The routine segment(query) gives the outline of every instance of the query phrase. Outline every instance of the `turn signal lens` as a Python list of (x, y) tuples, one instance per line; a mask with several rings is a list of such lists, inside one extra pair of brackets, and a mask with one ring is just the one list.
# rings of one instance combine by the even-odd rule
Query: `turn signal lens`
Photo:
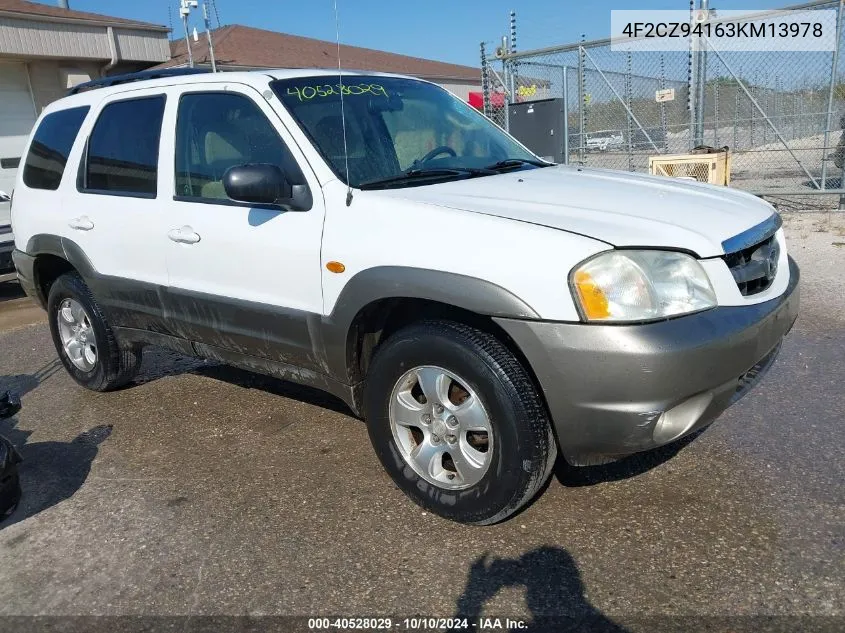
[(329, 261), (326, 265), (327, 270), (334, 273), (343, 273), (345, 270), (345, 265), (340, 262), (334, 261)]
[(605, 319), (610, 316), (608, 299), (604, 293), (598, 286), (591, 275), (587, 271), (579, 270), (574, 274), (574, 281), (580, 300), (581, 305), (587, 319), (591, 320), (598, 319)]

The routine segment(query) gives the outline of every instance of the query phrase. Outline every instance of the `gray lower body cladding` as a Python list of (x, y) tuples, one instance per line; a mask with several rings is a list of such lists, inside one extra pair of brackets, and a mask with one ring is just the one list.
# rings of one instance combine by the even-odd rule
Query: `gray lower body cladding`
[(790, 286), (781, 297), (755, 305), (717, 308), (689, 316), (643, 325), (594, 325), (495, 318), (525, 354), (545, 394), (562, 452), (574, 463), (594, 463), (657, 447), (707, 425), (754, 385), (773, 362), (782, 341), (797, 317), (799, 306), (799, 270), (790, 257)]

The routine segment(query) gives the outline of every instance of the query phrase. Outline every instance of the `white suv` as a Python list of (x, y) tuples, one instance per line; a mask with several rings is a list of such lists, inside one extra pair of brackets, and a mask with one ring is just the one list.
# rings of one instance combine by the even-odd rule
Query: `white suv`
[(449, 519), (482, 525), (502, 520), (529, 501), (547, 479), (559, 451), (572, 464), (599, 463), (671, 442), (707, 425), (750, 387), (772, 362), (798, 311), (798, 270), (788, 256), (779, 217), (769, 204), (742, 192), (674, 180), (544, 163), (466, 104), (432, 83), (394, 75), (281, 70), (265, 72), (179, 75), (107, 86), (92, 85), (47, 107), (36, 125), (14, 194), (15, 263), (23, 287), (47, 309), (54, 346), (72, 378), (89, 389), (104, 391), (126, 384), (137, 370), (143, 345), (159, 345), (316, 387), (338, 396), (366, 421), (376, 454), (398, 485), (417, 503)]

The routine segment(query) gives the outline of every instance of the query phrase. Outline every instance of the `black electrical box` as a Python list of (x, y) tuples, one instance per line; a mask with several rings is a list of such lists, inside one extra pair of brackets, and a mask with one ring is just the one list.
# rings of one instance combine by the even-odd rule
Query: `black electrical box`
[[(562, 98), (553, 98), (542, 100), (509, 104), (509, 133), (534, 153), (540, 157), (553, 162), (560, 163), (564, 162), (564, 102)], [(570, 153), (573, 149), (571, 133), (570, 135)]]

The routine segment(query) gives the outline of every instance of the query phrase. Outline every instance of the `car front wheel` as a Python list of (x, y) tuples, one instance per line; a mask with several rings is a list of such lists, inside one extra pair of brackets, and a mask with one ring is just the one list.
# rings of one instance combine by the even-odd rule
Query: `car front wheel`
[(465, 325), (447, 321), (426, 321), (406, 327), (392, 335), (378, 349), (369, 370), (365, 387), (364, 408), (371, 440), (382, 463), (399, 487), (419, 505), (446, 518), (464, 523), (489, 524), (501, 521), (529, 502), (548, 478), (556, 456), (556, 445), (543, 401), (525, 368), (494, 335)]

